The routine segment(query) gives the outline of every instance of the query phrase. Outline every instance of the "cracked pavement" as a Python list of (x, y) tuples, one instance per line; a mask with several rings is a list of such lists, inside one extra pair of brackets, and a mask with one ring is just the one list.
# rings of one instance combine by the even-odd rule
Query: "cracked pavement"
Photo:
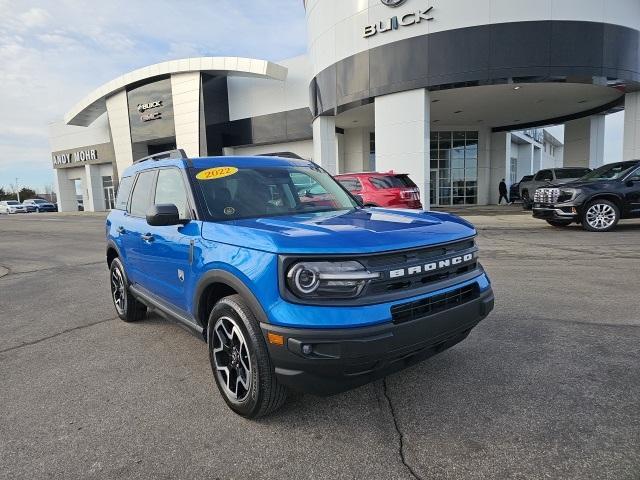
[(638, 479), (640, 475), (640, 312), (638, 308), (640, 222), (627, 222), (611, 234), (589, 234), (576, 227), (554, 229), (523, 214), (472, 217), (480, 232), (481, 260), (494, 282), (497, 309), (461, 344), (416, 366), (356, 390), (325, 399), (295, 393), (280, 412), (254, 423), (230, 413), (213, 383), (205, 344), (183, 329), (154, 315), (142, 323), (126, 324), (116, 318), (110, 301), (104, 257), (103, 216), (28, 215), (0, 218), (0, 479), (43, 478), (184, 478), (255, 479), (283, 478), (352, 479), (513, 478)]

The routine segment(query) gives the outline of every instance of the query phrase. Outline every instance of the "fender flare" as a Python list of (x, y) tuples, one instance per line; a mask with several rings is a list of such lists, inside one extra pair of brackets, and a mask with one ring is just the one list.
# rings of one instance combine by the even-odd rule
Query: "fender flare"
[(596, 200), (601, 199), (605, 200), (614, 201), (620, 210), (620, 214), (623, 215), (624, 205), (624, 198), (620, 195), (616, 193), (612, 192), (608, 192), (595, 192), (584, 201), (583, 204), (585, 206), (590, 203)]
[(109, 257), (108, 256), (108, 251), (113, 248), (116, 252), (117, 256), (122, 260), (122, 256), (119, 248), (115, 242), (111, 239), (107, 240), (107, 245), (105, 251), (105, 256)]
[(218, 269), (214, 269), (206, 272), (202, 275), (196, 287), (193, 300), (194, 317), (199, 321), (200, 317), (200, 299), (205, 289), (210, 285), (216, 283), (224, 284), (234, 289), (246, 302), (259, 323), (270, 323), (266, 314), (260, 303), (249, 287), (240, 279), (235, 275), (227, 271)]

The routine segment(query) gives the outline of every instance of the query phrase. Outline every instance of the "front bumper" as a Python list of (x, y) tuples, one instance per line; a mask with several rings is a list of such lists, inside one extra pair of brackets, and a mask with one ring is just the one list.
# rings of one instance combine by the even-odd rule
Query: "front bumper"
[[(281, 383), (294, 389), (318, 395), (329, 395), (348, 390), (380, 378), (430, 357), (451, 347), (464, 339), (475, 326), (490, 313), (494, 306), (494, 295), (490, 287), (480, 292), (474, 299), (440, 312), (399, 324), (387, 323), (366, 327), (346, 329), (307, 329), (280, 327), (263, 323), (261, 326), (278, 379)], [(270, 344), (267, 335), (270, 331), (285, 338), (283, 347)], [(307, 355), (303, 353), (303, 345), (310, 345), (313, 351)]]
[(560, 204), (556, 205), (552, 204), (545, 204), (535, 203), (533, 206), (533, 217), (536, 218), (545, 220), (566, 221), (576, 221), (579, 217), (579, 212), (575, 205), (571, 204)]

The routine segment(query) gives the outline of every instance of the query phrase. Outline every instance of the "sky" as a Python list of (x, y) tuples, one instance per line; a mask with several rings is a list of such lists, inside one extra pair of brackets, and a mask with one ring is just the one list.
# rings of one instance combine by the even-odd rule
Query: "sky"
[(17, 176), (19, 186), (29, 185), (39, 191), (53, 182), (48, 133), (48, 123), (60, 120), (70, 108), (94, 89), (122, 74), (157, 62), (196, 56), (242, 56), (276, 61), (306, 53), (306, 35), (303, 6), (300, 0), (68, 0), (48, 0), (36, 1), (0, 0), (0, 136), (0, 187), (11, 187)]
[[(0, 187), (10, 187), (18, 177), (18, 186), (29, 186), (39, 191), (53, 183), (47, 124), (61, 119), (70, 108), (91, 91), (114, 78), (137, 68), (163, 61), (194, 56), (243, 56), (276, 61), (306, 53), (304, 10), (300, 0), (111, 0), (46, 0), (36, 1), (0, 0), (0, 169)], [(623, 112), (607, 117), (605, 157), (609, 162), (622, 158)], [(562, 139), (562, 127), (553, 130)]]

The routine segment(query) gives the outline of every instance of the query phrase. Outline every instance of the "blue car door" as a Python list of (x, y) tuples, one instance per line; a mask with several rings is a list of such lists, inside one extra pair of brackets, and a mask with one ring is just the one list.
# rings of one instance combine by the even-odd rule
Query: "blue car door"
[(149, 226), (146, 221), (146, 213), (152, 202), (152, 196), (157, 170), (150, 170), (139, 173), (134, 185), (129, 208), (122, 225), (124, 230), (121, 234), (124, 248), (127, 253), (126, 267), (126, 271), (128, 278), (131, 283), (146, 284), (145, 279), (149, 274), (149, 266), (145, 264), (145, 261), (143, 257), (144, 243), (142, 236), (148, 233)]
[(175, 204), (185, 224), (167, 226), (153, 227), (147, 224), (141, 238), (141, 259), (145, 266), (145, 270), (140, 280), (141, 284), (152, 293), (184, 312), (187, 311), (188, 298), (191, 292), (185, 287), (193, 283), (192, 262), (194, 245), (197, 239), (201, 234), (200, 222), (191, 219), (191, 214), (183, 171), (177, 168), (165, 168), (159, 170), (152, 202), (156, 204)]

